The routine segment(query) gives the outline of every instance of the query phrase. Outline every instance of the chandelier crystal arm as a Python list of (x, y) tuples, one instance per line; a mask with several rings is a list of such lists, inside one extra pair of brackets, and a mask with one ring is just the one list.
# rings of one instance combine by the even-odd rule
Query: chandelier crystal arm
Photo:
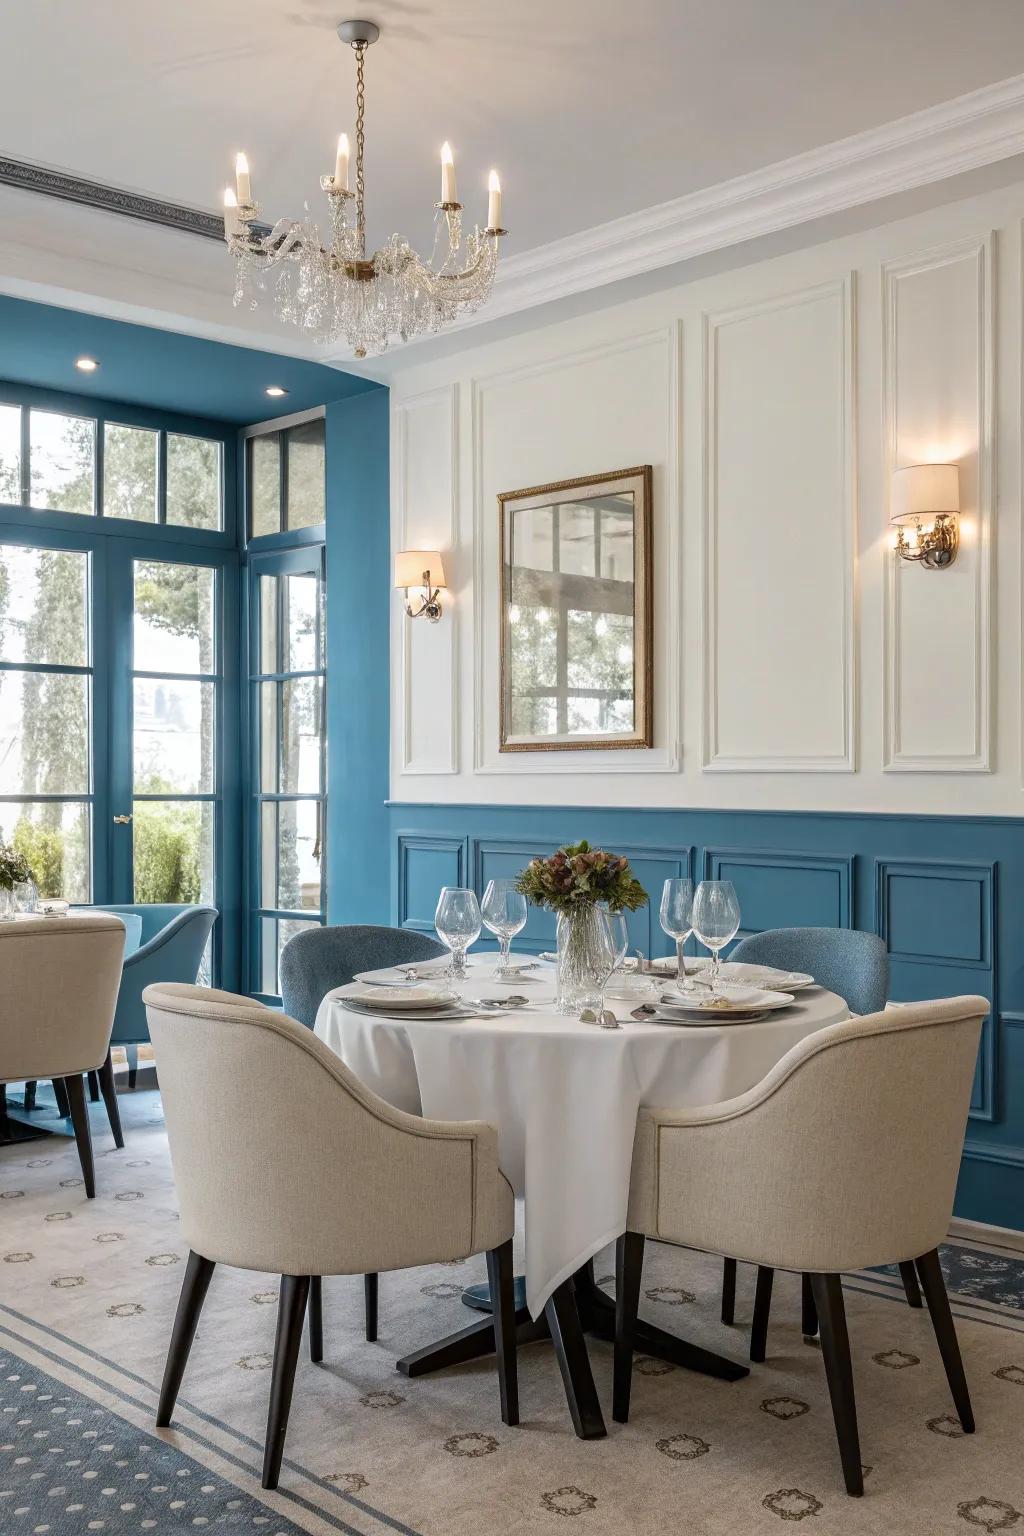
[(225, 239), (236, 266), (235, 305), (247, 300), (253, 310), (272, 281), (271, 298), (277, 316), (330, 345), (344, 336), (358, 358), (385, 350), (393, 336), (402, 339), (439, 330), (480, 307), (491, 293), (499, 252), (501, 206), (500, 185), (492, 171), (487, 228), (476, 225), (464, 240), (462, 205), (455, 200), (454, 166), (447, 144), (442, 155), (442, 201), (435, 204), (434, 245), (427, 262), (397, 233), (367, 258), (365, 194), (365, 52), (379, 34), (375, 24), (359, 21), (342, 23), (338, 34), (351, 46), (356, 58), (356, 159), (355, 192), (348, 190), (347, 145), (340, 139), (336, 174), (320, 177), (329, 210), (326, 242), (308, 209), (302, 221), (279, 220), (268, 233), (259, 221), (260, 207), (252, 195), (247, 162), (235, 193), (225, 195)]

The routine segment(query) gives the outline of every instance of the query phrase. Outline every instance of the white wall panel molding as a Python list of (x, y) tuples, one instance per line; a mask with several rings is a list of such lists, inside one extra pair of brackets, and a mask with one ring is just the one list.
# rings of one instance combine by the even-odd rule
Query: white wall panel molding
[[(680, 764), (681, 624), (680, 388), (682, 327), (678, 319), (665, 327), (538, 360), (518, 368), (475, 375), (471, 381), (473, 488), (473, 773), (485, 775), (568, 777), (678, 773)], [(498, 750), (498, 492), (645, 462), (654, 464), (655, 745), (654, 749), (500, 754)], [(502, 404), (509, 430), (503, 440), (510, 468), (495, 466), (487, 460), (487, 432)], [(558, 409), (537, 422), (538, 431), (521, 431), (521, 421), (537, 408), (532, 400), (559, 379)], [(607, 374), (608, 363), (621, 367), (622, 379)]]
[[(886, 772), (987, 773), (992, 770), (992, 527), (995, 503), (994, 398), (995, 318), (994, 233), (958, 240), (882, 265), (883, 505), (877, 512), (885, 572), (883, 665), (884, 765)], [(908, 463), (957, 460), (961, 474), (961, 544), (957, 562), (946, 571), (928, 571), (897, 560), (889, 550), (888, 503), (893, 470)]]
[(458, 548), (458, 386), (457, 382), (401, 399), (393, 406), (392, 479), (393, 490), (392, 549), (435, 548), (442, 550), (452, 595), (442, 594), (443, 614), (438, 625), (407, 618), (402, 603), (397, 601), (392, 654), (401, 657), (394, 699), (398, 726), (396, 770), (403, 775), (453, 775), (459, 772), (460, 701), (459, 631), (460, 559)]
[(853, 273), (765, 300), (703, 315), (702, 608), (703, 656), (702, 725), (703, 771), (722, 773), (850, 773), (856, 768), (856, 524), (854, 364), (854, 278)]

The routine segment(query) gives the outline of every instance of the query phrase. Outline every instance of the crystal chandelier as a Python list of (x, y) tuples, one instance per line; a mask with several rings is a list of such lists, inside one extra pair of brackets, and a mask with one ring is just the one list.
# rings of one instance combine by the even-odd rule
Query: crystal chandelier
[(342, 22), (337, 34), (356, 54), (356, 131), (355, 192), (349, 188), (349, 142), (345, 133), (339, 138), (334, 175), (320, 177), (328, 202), (329, 242), (325, 245), (307, 206), (302, 221), (280, 220), (269, 231), (259, 221), (261, 207), (252, 197), (248, 161), (243, 153), (236, 159), (236, 187), (224, 191), (224, 237), (236, 264), (235, 303), (257, 308), (260, 294), (269, 291), (276, 314), (326, 344), (345, 338), (358, 358), (385, 350), (392, 336), (404, 341), (418, 334), (440, 331), (461, 315), (478, 310), (490, 293), (497, 263), (501, 224), (501, 189), (496, 172), (490, 174), (487, 228), (476, 226), (463, 242), (462, 206), (457, 200), (453, 158), (447, 142), (441, 152), (441, 199), (435, 206), (433, 252), (425, 261), (402, 236), (393, 233), (382, 247), (367, 257), (364, 182), (364, 68), (366, 49), (379, 37), (379, 28), (370, 21)]

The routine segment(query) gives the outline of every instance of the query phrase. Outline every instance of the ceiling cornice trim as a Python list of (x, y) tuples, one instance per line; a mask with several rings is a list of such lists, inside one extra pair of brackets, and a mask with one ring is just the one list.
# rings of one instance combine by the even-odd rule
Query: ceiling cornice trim
[(589, 229), (502, 260), (488, 305), (463, 323), (476, 325), (626, 278), (632, 277), (970, 171), (1024, 152), (1024, 74), (733, 179)]
[(200, 210), (162, 200), (148, 195), (106, 185), (65, 172), (27, 162), (0, 157), (0, 184), (52, 197), (216, 240), (224, 239), (223, 217)]

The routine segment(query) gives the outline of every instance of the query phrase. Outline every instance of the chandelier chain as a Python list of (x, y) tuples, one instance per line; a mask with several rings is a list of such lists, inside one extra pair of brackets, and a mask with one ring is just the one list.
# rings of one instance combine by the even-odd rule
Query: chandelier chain
[(356, 176), (357, 198), (357, 224), (359, 235), (360, 255), (365, 258), (366, 241), (364, 169), (364, 146), (365, 142), (364, 127), (365, 103), (364, 78), (364, 62), (367, 43), (359, 42), (352, 45), (356, 54), (357, 67), (356, 72), (356, 101), (357, 109), (356, 132)]

